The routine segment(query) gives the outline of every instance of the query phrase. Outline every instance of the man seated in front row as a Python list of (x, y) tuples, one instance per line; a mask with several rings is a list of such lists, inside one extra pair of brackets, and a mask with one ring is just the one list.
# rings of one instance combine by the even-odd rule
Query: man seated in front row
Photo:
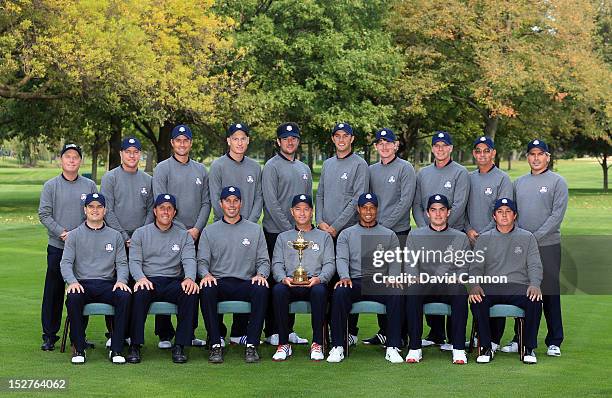
[(131, 240), (129, 262), (130, 271), (135, 281), (132, 308), (131, 343), (127, 360), (131, 363), (139, 363), (141, 359), (140, 347), (144, 342), (144, 331), (147, 314), (151, 303), (155, 301), (173, 302), (178, 308), (175, 344), (172, 348), (172, 359), (174, 363), (183, 363), (188, 360), (184, 347), (192, 345), (193, 327), (193, 319), (196, 313), (199, 288), (195, 282), (196, 272), (195, 246), (191, 237), (187, 231), (175, 225), (173, 220), (177, 213), (176, 198), (170, 194), (159, 194), (154, 202), (154, 210), (155, 222), (136, 229)]
[[(406, 249), (413, 254), (409, 259), (416, 258), (416, 262), (406, 263), (406, 272), (416, 278), (417, 283), (409, 286), (407, 290), (406, 313), (409, 335), (409, 350), (405, 361), (409, 363), (419, 363), (422, 357), (423, 303), (439, 302), (449, 304), (451, 308), (450, 322), (451, 326), (452, 364), (466, 364), (465, 342), (466, 326), (468, 314), (467, 291), (464, 285), (458, 281), (439, 282), (441, 278), (454, 276), (458, 278), (461, 269), (467, 275), (468, 264), (444, 262), (448, 250), (457, 254), (461, 253), (461, 257), (452, 256), (451, 262), (458, 258), (465, 259), (465, 254), (471, 249), (467, 236), (462, 232), (449, 227), (448, 222), (451, 211), (447, 197), (441, 194), (436, 194), (429, 197), (426, 212), (430, 225), (419, 228), (407, 236)], [(435, 277), (436, 283), (430, 283), (425, 277)], [(435, 253), (430, 257), (413, 255), (429, 253)]]
[(126, 363), (122, 352), (127, 326), (131, 296), (127, 281), (129, 273), (123, 238), (119, 232), (105, 225), (104, 220), (105, 212), (105, 199), (102, 194), (90, 193), (85, 198), (85, 209), (86, 221), (68, 234), (60, 265), (62, 276), (68, 284), (66, 302), (67, 311), (70, 322), (70, 335), (75, 347), (71, 362), (76, 365), (86, 362), (85, 346), (86, 348), (85, 332), (86, 324), (82, 315), (85, 304), (99, 302), (113, 305), (115, 309), (114, 325), (111, 338), (111, 350), (108, 355), (112, 363), (119, 364)]
[(241, 193), (239, 187), (229, 186), (222, 189), (220, 197), (220, 206), (223, 212), (222, 218), (204, 229), (200, 239), (198, 253), (198, 273), (201, 278), (200, 285), (200, 304), (207, 331), (210, 349), (209, 363), (223, 363), (223, 356), (217, 307), (218, 302), (229, 300), (247, 301), (251, 303), (251, 312), (249, 316), (245, 354), (245, 362), (252, 363), (260, 361), (257, 350), (266, 312), (268, 296), (268, 285), (267, 280), (270, 270), (269, 258), (264, 233), (259, 225), (245, 219), (240, 215), (241, 201)]
[[(364, 294), (361, 287), (370, 283), (370, 277), (374, 281), (373, 274), (368, 274), (369, 270), (368, 264), (362, 264), (362, 259), (368, 258), (367, 248), (374, 247), (379, 251), (395, 251), (399, 246), (399, 239), (393, 231), (377, 223), (378, 198), (374, 193), (362, 193), (358, 199), (357, 211), (359, 216), (359, 223), (344, 230), (339, 234), (336, 250), (336, 265), (340, 280), (335, 285), (332, 300), (331, 328), (332, 336), (332, 347), (327, 359), (328, 362), (341, 362), (344, 358), (344, 350), (343, 345), (348, 315), (354, 302), (366, 300), (379, 302), (385, 304), (387, 317), (387, 345), (385, 358), (392, 363), (399, 363), (404, 362), (400, 352), (401, 342), (401, 328), (403, 305), (404, 298), (398, 290), (397, 294), (388, 294), (392, 291), (386, 290), (386, 295), (379, 294), (373, 295)], [(396, 260), (389, 264), (388, 273), (399, 277), (401, 265)], [(364, 243), (368, 246), (363, 247)]]
[(495, 203), (493, 212), (496, 228), (483, 233), (476, 242), (475, 251), (484, 251), (484, 262), (472, 262), (469, 270), (470, 278), (487, 276), (498, 277), (507, 276), (507, 284), (474, 284), (471, 288), (469, 298), (473, 315), (477, 323), (481, 349), (480, 355), (476, 358), (478, 363), (489, 363), (494, 356), (495, 348), (491, 339), (489, 308), (496, 304), (509, 304), (522, 308), (525, 312), (524, 344), (525, 348), (524, 363), (533, 364), (537, 363), (535, 351), (542, 310), (540, 285), (543, 277), (543, 269), (536, 239), (532, 233), (516, 226), (517, 210), (515, 202), (508, 198), (500, 198)]
[[(319, 361), (324, 359), (324, 354), (322, 348), (324, 338), (323, 333), (324, 320), (327, 304), (327, 285), (335, 273), (335, 260), (333, 240), (329, 234), (313, 227), (312, 222), (313, 209), (311, 196), (305, 194), (295, 195), (292, 201), (291, 213), (296, 223), (295, 228), (284, 232), (278, 236), (274, 249), (272, 264), (273, 277), (277, 283), (272, 290), (276, 327), (279, 333), (279, 344), (276, 352), (273, 357), (273, 361), (284, 361), (292, 354), (292, 349), (289, 343), (289, 302), (302, 300), (309, 301), (311, 305), (311, 321), (313, 336), (310, 352), (311, 360)], [(297, 241), (299, 233), (308, 246), (303, 251), (302, 265), (308, 277), (308, 284), (296, 284), (293, 277), (299, 262), (297, 250), (291, 246), (291, 242)]]

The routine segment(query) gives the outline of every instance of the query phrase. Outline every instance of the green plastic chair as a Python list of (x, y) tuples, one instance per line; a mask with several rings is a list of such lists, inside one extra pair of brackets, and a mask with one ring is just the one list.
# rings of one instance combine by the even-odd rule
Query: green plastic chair
[[(519, 354), (519, 358), (522, 362), (525, 354), (524, 343), (524, 334), (525, 312), (522, 308), (513, 305), (501, 304), (491, 306), (489, 313), (490, 318), (505, 317), (513, 317), (518, 323), (519, 331), (518, 336)], [(477, 323), (475, 318), (473, 318), (471, 334), (470, 335), (469, 352), (473, 352), (474, 337), (477, 337)], [(477, 348), (477, 354), (480, 355), (480, 340), (478, 337)]]
[(423, 313), (426, 315), (434, 315), (451, 316), (451, 307), (449, 304), (441, 303), (426, 303), (423, 307)]
[[(112, 316), (115, 314), (114, 307), (111, 305), (103, 303), (89, 303), (84, 306), (83, 311), (83, 316), (98, 315)], [(61, 344), (60, 345), (60, 352), (63, 353), (65, 352), (67, 337), (70, 321), (68, 316), (66, 316), (63, 328)]]
[[(375, 314), (386, 314), (386, 307), (384, 304), (374, 301), (369, 301), (365, 300), (353, 303), (351, 309), (350, 314), (360, 314), (364, 313)], [(347, 358), (349, 355), (349, 344), (348, 337), (349, 333), (348, 318), (347, 316), (347, 321), (345, 329), (345, 351)]]

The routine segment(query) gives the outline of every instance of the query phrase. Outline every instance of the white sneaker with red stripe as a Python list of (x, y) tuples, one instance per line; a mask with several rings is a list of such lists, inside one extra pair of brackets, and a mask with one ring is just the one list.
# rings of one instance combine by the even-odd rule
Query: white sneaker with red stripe
[(323, 352), (322, 347), (320, 344), (312, 342), (310, 350), (310, 359), (314, 361), (320, 361), (324, 359), (324, 355)]
[(289, 358), (292, 354), (292, 349), (290, 344), (284, 344), (282, 345), (278, 345), (277, 351), (276, 352), (273, 356), (273, 361), (284, 361)]
[(458, 350), (454, 349), (452, 350), (453, 358), (453, 364), (467, 364), (467, 357), (465, 351), (466, 350)]
[(419, 363), (422, 358), (422, 349), (410, 349), (406, 357), (405, 362), (410, 363)]

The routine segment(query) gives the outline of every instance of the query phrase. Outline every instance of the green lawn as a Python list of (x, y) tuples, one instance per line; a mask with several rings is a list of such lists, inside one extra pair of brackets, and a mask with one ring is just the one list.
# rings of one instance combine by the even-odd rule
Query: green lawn
[[(190, 361), (184, 365), (172, 365), (169, 352), (157, 350), (150, 321), (147, 330), (148, 343), (143, 351), (143, 362), (139, 365), (112, 366), (106, 359), (103, 346), (105, 326), (101, 317), (92, 317), (87, 336), (99, 345), (88, 353), (88, 364), (79, 367), (69, 364), (69, 354), (40, 352), (40, 305), (45, 269), (46, 234), (36, 215), (39, 193), (43, 182), (59, 172), (52, 168), (20, 169), (5, 166), (0, 168), (0, 300), (4, 309), (0, 325), (0, 344), (3, 354), (0, 377), (35, 378), (68, 378), (70, 395), (93, 396), (200, 396), (204, 395), (259, 396), (377, 396), (399, 395), (422, 396), (504, 396), (529, 394), (533, 396), (611, 396), (609, 355), (612, 342), (610, 335), (612, 328), (612, 296), (566, 296), (562, 297), (566, 338), (561, 358), (547, 358), (543, 344), (545, 324), (543, 320), (540, 336), (537, 366), (527, 366), (520, 363), (516, 355), (499, 354), (490, 365), (477, 365), (471, 356), (468, 366), (452, 366), (449, 355), (432, 348), (424, 350), (424, 362), (413, 366), (387, 364), (381, 348), (359, 345), (342, 364), (312, 363), (308, 360), (306, 347), (297, 348), (292, 359), (283, 364), (270, 361), (274, 348), (266, 346), (261, 347), (262, 363), (248, 366), (242, 362), (242, 348), (230, 347), (224, 365), (207, 364), (207, 352), (200, 349), (190, 349)], [(570, 203), (563, 229), (565, 235), (612, 235), (612, 195), (600, 193), (601, 170), (594, 160), (559, 161), (558, 171), (567, 178), (571, 190)], [(376, 325), (374, 316), (361, 316), (360, 339), (375, 333)], [(309, 319), (299, 315), (296, 329), (301, 335), (310, 337)], [(526, 172), (526, 164), (514, 161), (513, 178)], [(202, 321), (198, 336), (204, 336)], [(24, 393), (18, 396), (36, 396), (36, 393)]]

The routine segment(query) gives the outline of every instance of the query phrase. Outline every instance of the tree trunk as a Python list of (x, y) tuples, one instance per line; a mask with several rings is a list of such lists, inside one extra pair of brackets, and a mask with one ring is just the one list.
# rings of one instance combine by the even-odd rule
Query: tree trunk
[(312, 141), (307, 144), (308, 148), (308, 167), (311, 169), (309, 170), (313, 170), (314, 166), (314, 153)]
[(160, 127), (159, 132), (158, 141), (156, 147), (157, 163), (169, 158), (172, 155), (170, 142), (171, 132), (174, 127), (174, 123), (167, 121)]
[(485, 127), (484, 131), (485, 135), (489, 137), (493, 140), (495, 140), (495, 137), (499, 122), (499, 118), (497, 117), (487, 117), (485, 120)]
[(264, 163), (266, 162), (274, 156), (275, 149), (275, 145), (273, 141), (270, 141), (266, 140), (264, 144)]
[(109, 142), (108, 166), (109, 170), (113, 169), (121, 164), (120, 154), (119, 153), (121, 149), (122, 131), (122, 123), (120, 117), (112, 116), (110, 121), (111, 129), (111, 134)]
[(145, 172), (152, 174), (153, 170), (153, 159), (154, 155), (152, 151), (147, 151), (146, 154), (146, 159)]
[(507, 161), (508, 165), (507, 170), (510, 171), (512, 166), (512, 163), (513, 151), (512, 151), (508, 153), (508, 156)]
[(603, 172), (603, 188), (604, 192), (608, 192), (608, 177), (609, 167), (607, 162), (608, 154), (604, 152), (603, 157), (601, 164)]

